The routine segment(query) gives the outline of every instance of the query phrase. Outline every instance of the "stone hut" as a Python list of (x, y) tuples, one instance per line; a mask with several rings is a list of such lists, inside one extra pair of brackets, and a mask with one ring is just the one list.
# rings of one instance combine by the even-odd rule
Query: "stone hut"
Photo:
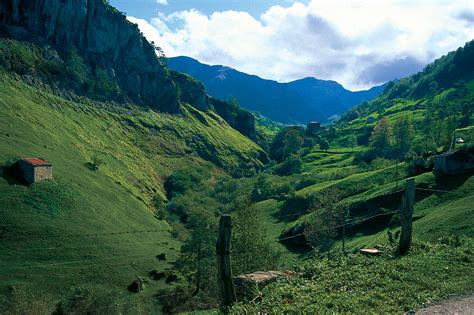
[(308, 132), (313, 135), (318, 133), (320, 131), (321, 127), (321, 123), (318, 121), (312, 121), (308, 123), (307, 128)]
[(441, 174), (454, 175), (472, 172), (474, 171), (474, 152), (469, 152), (471, 151), (460, 149), (462, 150), (449, 151), (445, 153), (438, 155), (434, 157), (434, 171)]
[(29, 184), (32, 184), (44, 180), (53, 179), (52, 168), (52, 164), (48, 161), (41, 158), (23, 158), (18, 161), (23, 175), (23, 179)]

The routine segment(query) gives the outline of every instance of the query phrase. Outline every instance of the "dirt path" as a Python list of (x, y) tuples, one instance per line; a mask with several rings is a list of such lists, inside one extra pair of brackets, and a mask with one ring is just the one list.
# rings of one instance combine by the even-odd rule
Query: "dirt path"
[(416, 312), (417, 315), (428, 314), (445, 314), (474, 315), (474, 294), (471, 293), (470, 295), (466, 295), (461, 297), (456, 297), (434, 305), (421, 309)]

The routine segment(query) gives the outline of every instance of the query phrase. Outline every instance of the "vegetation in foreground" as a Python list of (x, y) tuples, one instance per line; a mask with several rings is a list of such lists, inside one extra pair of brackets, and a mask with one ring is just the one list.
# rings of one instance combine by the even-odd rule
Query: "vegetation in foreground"
[(253, 303), (240, 303), (232, 308), (235, 313), (256, 313), (261, 312), (270, 314), (303, 312), (308, 313), (397, 313), (413, 311), (426, 304), (454, 294), (462, 294), (472, 289), (473, 269), (473, 239), (454, 236), (440, 238), (434, 242), (415, 241), (408, 256), (397, 257), (393, 254), (396, 249), (388, 244), (383, 248), (385, 255), (378, 257), (368, 257), (358, 254), (350, 254), (346, 256), (335, 254), (318, 255), (309, 259), (296, 267), (296, 275), (288, 279), (283, 279), (269, 286), (262, 291), (262, 298)]

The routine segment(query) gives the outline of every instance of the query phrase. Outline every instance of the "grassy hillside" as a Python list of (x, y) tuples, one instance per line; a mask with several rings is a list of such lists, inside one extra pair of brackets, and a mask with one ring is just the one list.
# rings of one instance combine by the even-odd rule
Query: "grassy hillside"
[[(260, 150), (257, 145), (230, 127), (213, 112), (205, 113), (186, 105), (184, 115), (168, 115), (133, 106), (122, 107), (114, 104), (93, 102), (85, 98), (68, 101), (41, 88), (25, 84), (19, 77), (0, 73), (0, 159), (3, 173), (0, 179), (0, 297), (3, 310), (8, 307), (7, 298), (16, 305), (10, 310), (14, 312), (53, 311), (59, 294), (66, 298), (76, 295), (77, 309), (132, 301), (137, 304), (123, 305), (123, 310), (140, 310), (138, 305), (153, 304), (154, 299), (147, 299), (162, 289), (168, 290), (176, 284), (149, 280), (145, 293), (135, 302), (136, 297), (126, 293), (127, 285), (140, 276), (148, 278), (148, 272), (155, 268), (159, 271), (168, 270), (179, 253), (181, 243), (172, 236), (169, 224), (157, 219), (154, 214), (156, 201), (166, 199), (163, 187), (164, 180), (176, 169), (186, 166), (210, 164), (206, 159), (227, 170), (235, 170), (245, 165), (252, 167), (261, 165), (254, 155)], [(8, 175), (7, 166), (17, 157), (40, 156), (52, 162), (55, 181), (35, 184), (29, 187), (19, 184)], [(166, 261), (156, 260), (156, 255), (166, 253)], [(223, 173), (222, 169), (213, 166), (215, 174)], [(99, 164), (98, 170), (93, 170), (92, 163)], [(186, 282), (181, 279), (177, 283), (182, 285)], [(134, 232), (120, 234), (116, 232)]]
[[(334, 255), (327, 257), (314, 257), (300, 265), (297, 269), (298, 273), (288, 279), (283, 279), (263, 289), (261, 302), (235, 305), (233, 311), (240, 313), (302, 313), (383, 313), (398, 314), (416, 310), (425, 303), (431, 303), (450, 294), (461, 294), (472, 288), (473, 271), (472, 264), (472, 239), (453, 242), (445, 238), (442, 242), (434, 243), (415, 242), (410, 256), (395, 258), (389, 254), (378, 257), (367, 257), (351, 254), (346, 256)], [(386, 251), (390, 252), (390, 247), (385, 247)]]
[[(263, 290), (261, 297), (256, 304), (239, 304), (235, 311), (260, 312), (356, 312), (382, 312), (397, 313), (417, 309), (425, 303), (448, 296), (472, 291), (472, 273), (474, 226), (474, 179), (471, 173), (454, 176), (445, 176), (433, 173), (433, 156), (449, 149), (471, 150), (474, 139), (474, 82), (472, 78), (472, 68), (462, 66), (472, 54), (472, 42), (442, 58), (417, 75), (390, 84), (381, 96), (350, 111), (338, 123), (322, 128), (315, 135), (304, 129), (286, 128), (277, 136), (281, 163), (271, 163), (259, 177), (247, 182), (255, 194), (253, 209), (258, 213), (266, 229), (267, 239), (276, 250), (282, 251), (281, 268), (295, 269), (299, 273), (291, 279), (278, 282)], [(400, 228), (398, 211), (406, 178), (414, 177), (416, 182), (413, 228), (414, 247), (407, 257), (398, 257), (395, 250)], [(382, 148), (374, 139), (375, 131), (383, 120), (388, 126), (386, 147)], [(361, 248), (375, 246), (382, 249), (382, 256), (367, 258), (356, 253)], [(342, 255), (343, 236), (342, 225), (347, 214), (345, 246), (347, 255)], [(408, 124), (403, 134), (399, 127), (402, 122)], [(399, 140), (400, 134), (406, 135), (404, 144)], [(456, 138), (463, 138), (464, 143), (455, 143)], [(281, 152), (286, 152), (286, 158), (281, 162)]]

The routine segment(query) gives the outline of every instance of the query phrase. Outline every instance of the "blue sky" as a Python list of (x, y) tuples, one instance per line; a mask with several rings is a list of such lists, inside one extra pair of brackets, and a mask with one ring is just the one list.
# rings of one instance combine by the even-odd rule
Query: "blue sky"
[(110, 3), (125, 13), (130, 21), (137, 24), (146, 37), (160, 46), (168, 57), (183, 55), (192, 57), (204, 63), (225, 65), (250, 74), (283, 82), (309, 77), (337, 81), (352, 90), (364, 89), (415, 73), (437, 58), (463, 45), (474, 38), (474, 1), (469, 0), (250, 0), (110, 0)]
[[(225, 11), (230, 10), (241, 11), (245, 11), (257, 18), (270, 7), (276, 5), (281, 5), (283, 6), (291, 4), (296, 1), (290, 0), (166, 0), (166, 5), (160, 3), (156, 0), (109, 0), (111, 4), (128, 15), (138, 17), (145, 19), (150, 19), (156, 17), (160, 11), (167, 15), (177, 11), (189, 10), (194, 8), (205, 14), (211, 14), (217, 11)], [(309, 1), (299, 1), (306, 4)]]

